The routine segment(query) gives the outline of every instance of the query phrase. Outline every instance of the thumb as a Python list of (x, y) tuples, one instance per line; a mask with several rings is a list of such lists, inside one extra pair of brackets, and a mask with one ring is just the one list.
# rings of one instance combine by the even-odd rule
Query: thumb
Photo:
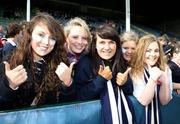
[(131, 67), (127, 68), (127, 69), (124, 73), (124, 75), (129, 75), (127, 74), (131, 71)]
[(70, 68), (71, 71), (73, 69), (74, 65), (76, 62), (72, 62), (70, 65), (69, 69)]
[(99, 67), (99, 72), (102, 72), (103, 70), (103, 66), (101, 64)]
[(4, 61), (3, 63), (5, 64), (5, 69), (6, 71), (10, 71), (11, 69), (10, 68), (10, 64), (8, 62)]

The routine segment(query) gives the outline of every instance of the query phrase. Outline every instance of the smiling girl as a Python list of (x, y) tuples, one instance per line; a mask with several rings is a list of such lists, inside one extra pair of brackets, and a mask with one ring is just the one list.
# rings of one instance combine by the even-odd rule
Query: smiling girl
[(161, 123), (160, 109), (159, 105), (161, 104), (164, 105), (168, 103), (170, 101), (171, 97), (171, 91), (170, 84), (172, 83), (170, 70), (164, 59), (164, 55), (163, 50), (160, 44), (157, 40), (157, 38), (153, 35), (146, 35), (142, 37), (139, 40), (136, 51), (132, 59), (131, 64), (132, 69), (131, 72), (131, 77), (133, 81), (134, 89), (134, 90), (133, 94), (142, 105), (145, 106), (145, 111), (143, 119), (142, 124), (147, 124), (151, 123), (155, 124), (157, 123)]
[[(65, 38), (63, 30), (58, 21), (56, 21), (53, 17), (46, 13), (40, 13), (34, 17), (29, 23), (26, 28), (19, 45), (17, 49), (10, 58), (8, 62), (4, 62), (1, 69), (0, 84), (0, 109), (8, 109), (26, 107), (36, 105), (52, 104), (58, 102), (63, 101), (60, 94), (63, 94), (64, 90), (70, 86), (71, 79), (71, 75), (72, 67), (68, 68), (66, 65), (68, 60), (66, 52), (64, 48)], [(62, 68), (60, 63), (64, 63)]]

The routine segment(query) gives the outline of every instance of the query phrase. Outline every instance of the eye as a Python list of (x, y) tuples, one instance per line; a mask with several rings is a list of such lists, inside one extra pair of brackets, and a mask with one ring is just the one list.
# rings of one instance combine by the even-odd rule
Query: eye
[(153, 52), (159, 53), (159, 49), (157, 49)]
[(45, 36), (44, 34), (40, 33), (37, 35), (42, 38), (46, 37)]
[(56, 39), (54, 38), (49, 38), (49, 40), (51, 43), (55, 43), (56, 41)]
[(56, 38), (52, 36), (49, 36), (49, 39), (54, 40), (56, 40)]
[(148, 53), (152, 51), (149, 49), (147, 49), (146, 52), (148, 52)]
[(87, 41), (88, 38), (87, 37), (83, 37), (81, 38), (85, 41)]
[(127, 47), (121, 47), (126, 50), (129, 48)]
[(72, 36), (73, 39), (78, 39), (78, 36)]
[(114, 41), (110, 41), (110, 44), (116, 44), (116, 42)]
[(100, 41), (99, 44), (103, 44), (101, 45), (105, 44), (105, 41)]

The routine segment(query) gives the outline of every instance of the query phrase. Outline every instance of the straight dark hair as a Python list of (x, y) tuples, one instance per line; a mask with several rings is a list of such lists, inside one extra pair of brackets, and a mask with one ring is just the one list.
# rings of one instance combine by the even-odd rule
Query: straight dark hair
[(105, 25), (107, 24), (103, 25), (97, 28), (93, 34), (92, 35), (92, 43), (90, 48), (90, 52), (89, 55), (91, 56), (92, 60), (93, 69), (93, 73), (96, 75), (98, 72), (101, 59), (97, 52), (96, 46), (97, 34), (100, 38), (105, 39), (110, 39), (116, 42), (117, 49), (116, 50), (114, 57), (113, 56), (112, 61), (113, 61), (111, 69), (113, 73), (113, 75), (117, 73), (120, 69), (120, 53), (121, 55), (120, 39), (118, 33), (115, 28), (109, 25)]

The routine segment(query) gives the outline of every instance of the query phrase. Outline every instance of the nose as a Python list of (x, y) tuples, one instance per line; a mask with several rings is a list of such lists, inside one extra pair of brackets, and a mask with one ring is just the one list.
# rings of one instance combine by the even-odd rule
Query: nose
[(131, 49), (127, 49), (127, 52), (131, 54), (132, 52), (133, 54), (133, 50)]
[(78, 38), (77, 42), (80, 44), (87, 44), (87, 40), (82, 37), (81, 37), (79, 38)]
[(104, 47), (104, 49), (109, 50), (110, 48), (110, 46), (107, 42)]
[(81, 38), (80, 38), (76, 41), (80, 44), (84, 43), (83, 42), (83, 39)]

